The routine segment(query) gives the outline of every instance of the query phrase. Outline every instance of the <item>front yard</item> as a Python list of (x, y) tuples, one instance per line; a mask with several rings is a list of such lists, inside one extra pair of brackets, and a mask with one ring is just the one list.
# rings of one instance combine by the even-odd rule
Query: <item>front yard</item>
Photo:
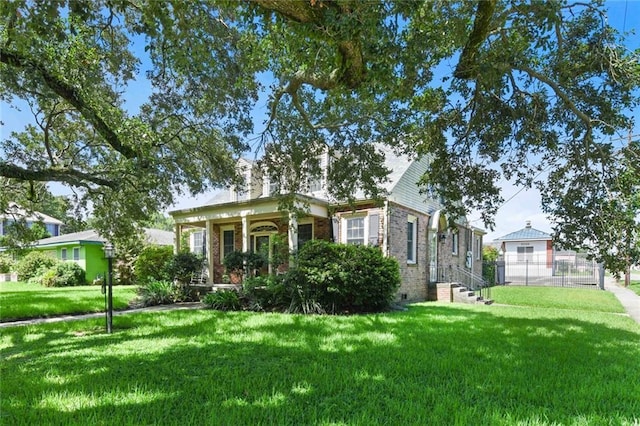
[[(87, 286), (51, 288), (33, 284), (10, 282), (1, 282), (0, 287), (0, 322), (31, 318), (47, 317), (56, 315), (77, 314), (105, 311), (104, 296), (101, 292), (101, 286)], [(136, 295), (136, 286), (113, 286), (113, 305), (116, 310), (127, 308), (128, 304)]]
[(241, 312), (181, 311), (130, 314), (114, 318), (114, 334), (104, 334), (103, 319), (1, 329), (0, 347), (1, 402), (0, 424), (347, 424), (352, 425), (397, 424), (577, 424), (637, 424), (640, 420), (640, 327), (610, 302), (610, 293), (588, 290), (589, 306), (563, 307), (561, 299), (583, 297), (554, 288), (555, 296), (546, 294), (546, 306), (531, 306), (532, 291), (527, 297), (509, 296), (505, 287), (492, 306), (453, 305), (438, 303), (414, 304), (408, 311), (374, 315), (340, 316), (311, 316)]

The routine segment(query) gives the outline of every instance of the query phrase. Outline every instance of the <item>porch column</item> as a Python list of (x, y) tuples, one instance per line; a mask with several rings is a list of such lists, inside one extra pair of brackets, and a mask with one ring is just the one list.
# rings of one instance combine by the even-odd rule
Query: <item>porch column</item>
[[(289, 252), (292, 253), (296, 252), (298, 249), (298, 226), (296, 214), (289, 212), (288, 237), (288, 242)], [(289, 261), (290, 266), (293, 266), (294, 261), (293, 256), (290, 256)]]
[(174, 250), (174, 254), (175, 254), (179, 253), (181, 248), (180, 245), (181, 237), (182, 225), (177, 223), (175, 225), (175, 235)]
[(215, 269), (214, 262), (215, 257), (213, 251), (213, 224), (212, 220), (206, 220), (206, 232), (207, 254), (207, 258), (208, 272), (207, 283), (213, 284), (214, 278)]
[(247, 216), (242, 216), (241, 221), (242, 219), (242, 251), (244, 252), (249, 252), (250, 242), (249, 221)]

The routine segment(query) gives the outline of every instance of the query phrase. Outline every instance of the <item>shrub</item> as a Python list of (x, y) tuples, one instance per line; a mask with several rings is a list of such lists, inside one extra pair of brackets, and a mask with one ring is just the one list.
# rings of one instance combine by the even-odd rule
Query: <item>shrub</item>
[(164, 280), (168, 281), (173, 278), (170, 273), (169, 266), (173, 258), (173, 248), (169, 246), (145, 246), (135, 260), (134, 267), (135, 278), (140, 283), (148, 282), (155, 279), (163, 281)]
[(243, 284), (243, 293), (247, 300), (247, 308), (255, 311), (272, 310), (287, 310), (292, 302), (291, 290), (285, 282), (286, 275), (267, 275), (248, 278)]
[(202, 271), (204, 261), (202, 257), (190, 252), (188, 253), (182, 252), (184, 253), (179, 253), (173, 256), (167, 267), (167, 271), (171, 279), (175, 279), (180, 282), (186, 284), (190, 282), (193, 275), (198, 274)]
[(13, 258), (5, 254), (0, 254), (0, 274), (5, 274), (11, 272), (15, 265)]
[(44, 272), (40, 279), (40, 284), (47, 287), (55, 287), (78, 286), (86, 284), (85, 271), (77, 264), (73, 262), (61, 262)]
[(242, 303), (238, 292), (234, 290), (224, 289), (212, 293), (208, 293), (202, 300), (203, 303), (210, 308), (223, 311), (231, 311), (240, 310), (242, 306)]
[(42, 275), (45, 271), (51, 268), (59, 262), (59, 261), (43, 252), (34, 250), (30, 252), (17, 262), (16, 267), (16, 271), (18, 275), (18, 279), (21, 281), (25, 281), (30, 282), (32, 278)]
[(297, 265), (284, 275), (252, 278), (245, 281), (244, 290), (253, 308), (285, 310), (291, 312), (311, 313), (364, 312), (378, 312), (387, 309), (394, 298), (400, 283), (399, 265), (395, 259), (384, 257), (377, 247), (336, 244), (323, 241), (312, 241), (306, 243), (297, 254)]
[(173, 284), (169, 281), (162, 281), (155, 280), (144, 283), (139, 286), (137, 291), (140, 301), (143, 306), (151, 306), (174, 303), (175, 299), (175, 290)]
[(246, 264), (246, 266), (248, 271), (252, 272), (263, 267), (267, 262), (265, 257), (262, 253), (248, 252), (243, 252), (236, 250), (231, 252), (224, 258), (223, 263), (227, 273), (242, 273)]
[(395, 259), (383, 256), (379, 248), (370, 246), (337, 244), (315, 239), (305, 244), (298, 253), (295, 279), (299, 287), (300, 303), (319, 303), (325, 310), (333, 312), (376, 312), (386, 309), (393, 300), (400, 283), (399, 265)]

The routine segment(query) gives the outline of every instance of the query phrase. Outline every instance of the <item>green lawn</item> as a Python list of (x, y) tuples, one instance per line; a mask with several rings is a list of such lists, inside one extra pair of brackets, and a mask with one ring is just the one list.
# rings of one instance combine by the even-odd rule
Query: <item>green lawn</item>
[(629, 288), (637, 294), (640, 295), (640, 281), (631, 281), (630, 284)]
[(597, 311), (619, 313), (626, 312), (613, 293), (592, 289), (546, 287), (524, 286), (497, 286), (491, 288), (491, 297), (496, 303), (523, 306), (578, 310), (581, 311)]
[[(29, 318), (45, 317), (66, 314), (74, 314), (105, 311), (104, 297), (99, 286), (87, 286), (56, 288), (49, 288), (34, 284), (4, 282), (0, 284), (0, 322)], [(113, 303), (114, 309), (124, 309), (135, 296), (136, 286), (113, 286)]]
[[(595, 305), (588, 308), (559, 309), (567, 289), (558, 289), (550, 307), (493, 305), (414, 304), (407, 312), (351, 316), (309, 316), (239, 312), (179, 311), (131, 314), (114, 318), (114, 335), (103, 334), (103, 319), (0, 329), (1, 378), (0, 419), (1, 424), (107, 424), (246, 425), (269, 424), (373, 425), (480, 424), (503, 425), (631, 425), (640, 423), (640, 326), (613, 308), (607, 292), (584, 290)], [(512, 288), (506, 287), (495, 299), (505, 302)]]

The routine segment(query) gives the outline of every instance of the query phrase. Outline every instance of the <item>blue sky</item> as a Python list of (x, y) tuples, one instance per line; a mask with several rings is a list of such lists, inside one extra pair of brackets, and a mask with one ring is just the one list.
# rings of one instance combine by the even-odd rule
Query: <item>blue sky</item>
[[(551, 232), (550, 223), (540, 208), (540, 195), (536, 189), (525, 190), (521, 188), (517, 188), (508, 182), (502, 182), (503, 198), (507, 200), (499, 210), (496, 216), (496, 227), (494, 231), (488, 233), (485, 238), (485, 242), (489, 241), (524, 227), (525, 221), (530, 220), (534, 228), (547, 232)], [(609, 23), (618, 30), (627, 32), (626, 45), (630, 50), (640, 49), (640, 0), (619, 0), (606, 2)], [(0, 138), (6, 138), (12, 130), (21, 130), (31, 119), (31, 115), (26, 104), (19, 105), (25, 111), (19, 111), (0, 101), (0, 120), (3, 124), (0, 133)], [(144, 63), (140, 68), (140, 78), (136, 83), (129, 86), (126, 105), (128, 110), (134, 115), (137, 111), (139, 106), (148, 96), (150, 89), (144, 77), (146, 69)], [(172, 210), (191, 207), (201, 204), (211, 198), (213, 194), (204, 194), (195, 198), (186, 196), (178, 198), (176, 204), (167, 210)], [(61, 194), (68, 193), (68, 189), (54, 183), (51, 188), (54, 193)], [(475, 226), (482, 228), (484, 224), (478, 219), (480, 214), (471, 214), (469, 218)], [(640, 111), (636, 115), (636, 125), (633, 134), (640, 134)], [(258, 110), (266, 108), (264, 97), (257, 105), (257, 117), (263, 116)], [(258, 132), (262, 123), (262, 118), (256, 118), (256, 129)]]

